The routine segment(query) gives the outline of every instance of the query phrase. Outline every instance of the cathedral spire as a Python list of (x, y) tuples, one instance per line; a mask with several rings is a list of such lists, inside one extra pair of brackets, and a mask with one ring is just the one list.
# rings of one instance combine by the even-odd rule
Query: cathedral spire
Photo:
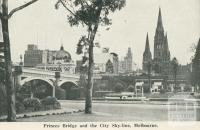
[(167, 60), (170, 60), (170, 53), (168, 43), (168, 39), (167, 34), (166, 32), (164, 43), (166, 44), (164, 44), (167, 56), (167, 58), (166, 56)]
[(148, 34), (147, 32), (146, 41), (145, 52), (150, 52), (149, 39)]
[(164, 31), (162, 20), (161, 8), (159, 6), (159, 11), (157, 25), (157, 30), (165, 32)]
[(153, 61), (152, 60), (152, 57), (149, 44), (149, 39), (148, 34), (147, 32), (146, 41), (145, 50), (143, 54), (143, 69), (146, 73), (148, 70), (148, 66), (149, 62)]
[(146, 41), (145, 50), (143, 54), (143, 58), (146, 59), (151, 60), (152, 57), (150, 49), (149, 40), (148, 34), (147, 32)]

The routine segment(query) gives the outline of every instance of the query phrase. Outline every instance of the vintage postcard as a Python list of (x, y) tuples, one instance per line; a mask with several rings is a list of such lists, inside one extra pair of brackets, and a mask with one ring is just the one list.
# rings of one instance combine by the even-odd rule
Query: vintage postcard
[(0, 129), (35, 129), (147, 129), (197, 129), (200, 125), (200, 13), (200, 0), (84, 0), (0, 0), (0, 112)]

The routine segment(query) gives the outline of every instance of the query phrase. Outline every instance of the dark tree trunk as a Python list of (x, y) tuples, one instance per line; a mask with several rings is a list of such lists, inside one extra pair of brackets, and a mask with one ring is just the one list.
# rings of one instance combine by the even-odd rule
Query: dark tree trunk
[(85, 109), (85, 113), (89, 114), (92, 113), (92, 96), (93, 80), (93, 63), (94, 65), (93, 56), (93, 47), (91, 44), (89, 47), (89, 61), (88, 76), (88, 83), (86, 87), (86, 96)]
[(10, 47), (9, 31), (8, 26), (8, 18), (7, 20), (8, 12), (8, 0), (3, 0), (2, 7), (2, 11), (3, 17), (1, 19), (2, 24), (2, 28), (4, 44), (4, 48), (5, 64), (5, 78), (6, 82), (5, 83), (6, 87), (7, 99), (8, 106), (7, 110), (8, 114), (7, 121), (15, 121), (16, 119), (15, 102), (15, 90), (13, 81), (12, 70), (11, 54)]
[(95, 26), (93, 31), (91, 30), (89, 31), (91, 31), (90, 35), (89, 39), (90, 37), (89, 53), (89, 60), (88, 75), (87, 83), (86, 88), (85, 95), (86, 93), (85, 97), (86, 95), (85, 99), (86, 97), (85, 102), (85, 113), (87, 114), (91, 114), (92, 112), (92, 97), (93, 81), (93, 73), (94, 59), (93, 52), (94, 42), (93, 44), (95, 37), (98, 27), (98, 24)]
[(88, 76), (86, 90), (85, 97), (86, 95), (85, 104), (85, 113), (87, 114), (91, 114), (92, 112), (92, 97), (93, 81), (93, 74), (94, 58), (93, 53), (94, 41), (96, 34), (96, 33), (98, 29), (99, 22), (99, 18), (101, 13), (102, 7), (102, 0), (99, 0), (99, 3), (100, 5), (96, 15), (97, 22), (95, 24), (94, 29), (91, 29), (91, 26), (89, 26), (89, 35), (90, 33), (89, 39), (90, 43), (89, 48), (89, 59)]

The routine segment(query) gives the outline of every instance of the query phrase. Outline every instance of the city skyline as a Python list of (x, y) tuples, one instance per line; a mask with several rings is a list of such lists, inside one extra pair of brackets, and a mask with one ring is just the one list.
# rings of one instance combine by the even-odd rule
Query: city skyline
[[(119, 53), (119, 59), (126, 54), (128, 47), (131, 47), (133, 52), (133, 60), (141, 69), (142, 63), (142, 55), (145, 47), (146, 35), (148, 31), (150, 48), (150, 49), (153, 54), (153, 43), (157, 21), (159, 8), (160, 7), (162, 11), (163, 24), (168, 35), (169, 48), (171, 52), (171, 57), (177, 57), (179, 63), (184, 64), (188, 63), (192, 54), (190, 51), (192, 44), (198, 41), (200, 34), (199, 27), (200, 29), (200, 16), (197, 14), (200, 10), (198, 0), (186, 1), (188, 0), (176, 0), (172, 3), (166, 1), (168, 0), (154, 0), (150, 2), (146, 0), (138, 1), (133, 1), (127, 0), (127, 6), (121, 11), (111, 16), (113, 23), (109, 29), (106, 27), (101, 27), (96, 38), (96, 41), (100, 41), (101, 47), (110, 47), (111, 52)], [(48, 2), (48, 0), (40, 1), (15, 15), (10, 21), (10, 25), (12, 57), (13, 61), (15, 62), (20, 60), (20, 54), (24, 54), (27, 44), (38, 44), (41, 49), (59, 50), (60, 45), (63, 44), (66, 50), (70, 52), (73, 59), (77, 60), (80, 56), (75, 55), (76, 49), (76, 45), (81, 35), (85, 33), (85, 29), (80, 27), (70, 27), (65, 16), (65, 11), (62, 7), (58, 10), (54, 9), (55, 0)], [(24, 1), (19, 2), (12, 2), (10, 7), (13, 8)], [(101, 51), (101, 49), (94, 49), (97, 53)], [(28, 33), (26, 32), (27, 28), (29, 29)], [(40, 11), (41, 7), (44, 10)], [(181, 42), (181, 48), (179, 47)]]

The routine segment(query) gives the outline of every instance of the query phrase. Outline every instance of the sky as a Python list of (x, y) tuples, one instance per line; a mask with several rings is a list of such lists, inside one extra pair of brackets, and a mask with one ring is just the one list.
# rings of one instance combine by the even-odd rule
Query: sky
[[(150, 48), (153, 56), (154, 38), (157, 22), (159, 7), (161, 8), (164, 29), (168, 36), (168, 41), (171, 57), (177, 57), (180, 64), (186, 64), (190, 62), (190, 59), (193, 54), (190, 49), (193, 44), (197, 44), (198, 40), (200, 37), (200, 0), (127, 0), (126, 5), (122, 10), (110, 15), (112, 19), (112, 24), (108, 31), (105, 26), (100, 26), (95, 40), (100, 43), (101, 47), (109, 47), (111, 52), (116, 52), (121, 60), (123, 56), (125, 56), (128, 50), (128, 46), (132, 48), (134, 62), (141, 68), (142, 64), (142, 58), (145, 47), (146, 35), (148, 31), (149, 36)], [(61, 5), (58, 11), (54, 7), (57, 0), (39, 0), (38, 2), (16, 13), (9, 21), (9, 27), (11, 43), (12, 56), (12, 60), (17, 63), (20, 59), (20, 54), (24, 54), (28, 44), (37, 44), (41, 50), (42, 49), (59, 50), (62, 43), (65, 49), (65, 50), (69, 52), (74, 60), (78, 59), (81, 57), (76, 55), (76, 45), (81, 35), (86, 34), (86, 30), (82, 26), (76, 27), (71, 27), (67, 21), (67, 15), (68, 13)], [(18, 0), (16, 1), (10, 0), (9, 5), (9, 10), (10, 10), (30, 0)], [(95, 53), (101, 52), (101, 48), (96, 48)]]

